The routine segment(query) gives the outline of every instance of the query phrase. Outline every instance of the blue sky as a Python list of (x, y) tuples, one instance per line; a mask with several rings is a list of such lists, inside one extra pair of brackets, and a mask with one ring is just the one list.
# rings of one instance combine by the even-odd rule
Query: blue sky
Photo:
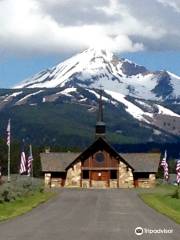
[(155, 70), (166, 69), (180, 75), (180, 10), (180, 0), (139, 0), (137, 1), (131, 0), (62, 0), (0, 0), (0, 17), (1, 21), (0, 36), (0, 88), (8, 88), (42, 70), (48, 68), (89, 47), (103, 47), (146, 67), (151, 70)]

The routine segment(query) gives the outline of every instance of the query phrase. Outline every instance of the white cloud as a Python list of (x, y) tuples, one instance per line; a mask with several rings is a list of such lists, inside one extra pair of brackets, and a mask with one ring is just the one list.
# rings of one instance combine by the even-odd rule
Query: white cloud
[(180, 25), (180, 7), (179, 0), (154, 0), (150, 1), (140, 0), (137, 1), (131, 0), (62, 0), (0, 0), (0, 17), (1, 21), (0, 36), (0, 50), (9, 53), (25, 54), (40, 53), (56, 53), (78, 51), (91, 46), (95, 46), (106, 47), (118, 52), (129, 51), (139, 51), (145, 49), (167, 50), (176, 49), (180, 49), (180, 41), (179, 43), (180, 30), (178, 26)]
[(165, 0), (156, 0), (159, 2), (163, 4), (164, 6), (171, 7), (176, 11), (180, 13), (180, 1), (178, 0), (171, 0), (173, 1)]

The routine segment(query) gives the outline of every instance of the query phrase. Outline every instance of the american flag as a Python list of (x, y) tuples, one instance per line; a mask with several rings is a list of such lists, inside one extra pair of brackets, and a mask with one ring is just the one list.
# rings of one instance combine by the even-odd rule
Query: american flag
[(27, 171), (26, 166), (26, 162), (27, 164), (26, 159), (24, 148), (24, 142), (23, 144), (21, 153), (20, 168), (20, 172), (19, 170), (20, 174), (26, 173), (26, 169)]
[(27, 168), (28, 176), (32, 175), (31, 174), (32, 168), (33, 157), (32, 152), (32, 147), (30, 144), (30, 149), (27, 163)]
[(11, 128), (10, 119), (8, 120), (7, 131), (6, 129), (7, 133), (7, 141), (6, 142), (8, 146), (10, 146), (10, 142)]
[(176, 172), (177, 176), (176, 174), (176, 180), (179, 185), (180, 181), (180, 159), (178, 159), (176, 165)]
[(169, 175), (168, 170), (167, 155), (167, 151), (165, 151), (164, 156), (161, 162), (161, 166), (163, 167), (164, 173), (164, 179), (167, 180), (168, 180)]

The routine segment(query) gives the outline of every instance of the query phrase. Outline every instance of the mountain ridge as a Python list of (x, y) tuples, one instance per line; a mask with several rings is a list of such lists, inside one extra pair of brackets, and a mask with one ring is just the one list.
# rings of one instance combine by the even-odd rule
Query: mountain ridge
[[(110, 52), (102, 50), (89, 49), (47, 70), (41, 72), (12, 89), (0, 89), (0, 120), (3, 121), (9, 117), (16, 120), (16, 133), (18, 137), (26, 131), (28, 135), (32, 135), (31, 128), (37, 130), (33, 130), (36, 137), (36, 131), (41, 127), (41, 135), (44, 135), (44, 144), (50, 141), (54, 134), (58, 133), (58, 142), (62, 137), (67, 139), (70, 138), (79, 140), (88, 139), (88, 129), (92, 129), (92, 118), (97, 108), (99, 97), (99, 86), (103, 84), (103, 103), (108, 110), (109, 132), (111, 139), (127, 141), (131, 142), (152, 141), (164, 142), (169, 141), (179, 141), (180, 131), (180, 77), (177, 76), (167, 71), (160, 71), (152, 72), (143, 66), (138, 65), (126, 59), (119, 59)], [(73, 129), (69, 126), (74, 124), (74, 119), (78, 121)], [(87, 121), (87, 127), (81, 120), (85, 118)], [(53, 119), (49, 123), (48, 117)], [(23, 123), (21, 129), (19, 122)], [(38, 120), (43, 117), (43, 122)], [(41, 137), (36, 140), (41, 142)], [(68, 126), (64, 123), (70, 124)]]
[(120, 59), (107, 50), (98, 50), (90, 48), (81, 53), (76, 55), (53, 67), (43, 71), (15, 86), (15, 88), (43, 88), (66, 87), (74, 87), (79, 86), (91, 88), (98, 88), (99, 84), (103, 85), (104, 89), (118, 92), (122, 94), (144, 99), (163, 101), (167, 99), (180, 99), (180, 77), (177, 76), (166, 71), (158, 71), (152, 72), (145, 68), (144, 66), (138, 65), (127, 59), (121, 58)]

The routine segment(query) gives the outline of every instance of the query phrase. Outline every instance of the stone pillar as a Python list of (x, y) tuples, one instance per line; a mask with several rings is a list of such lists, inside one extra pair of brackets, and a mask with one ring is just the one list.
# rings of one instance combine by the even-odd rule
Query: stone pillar
[(76, 162), (78, 163), (74, 164), (74, 166), (68, 169), (67, 174), (66, 180), (65, 182), (65, 186), (73, 186), (80, 187), (81, 183), (81, 162)]
[(154, 173), (153, 174), (149, 174), (149, 186), (151, 187), (155, 187), (156, 181), (156, 177)]
[(133, 179), (133, 175), (132, 171), (125, 163), (121, 162), (119, 164), (119, 188), (133, 188), (134, 186)]
[(44, 177), (44, 181), (45, 187), (51, 187), (51, 173), (45, 173)]

